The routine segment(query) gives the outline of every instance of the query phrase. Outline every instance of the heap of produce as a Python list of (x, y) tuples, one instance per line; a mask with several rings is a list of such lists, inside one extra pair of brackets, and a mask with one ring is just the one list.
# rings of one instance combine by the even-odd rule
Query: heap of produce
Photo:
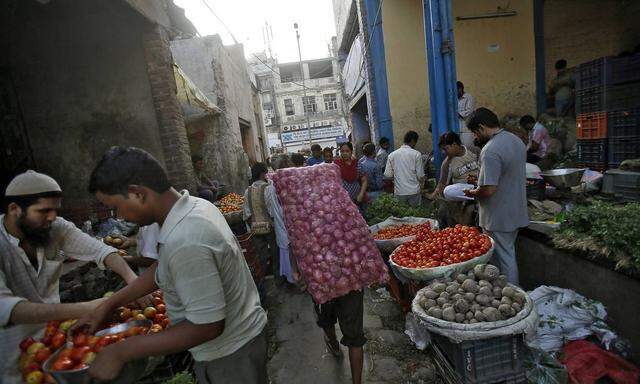
[(412, 236), (425, 236), (431, 232), (431, 224), (428, 222), (420, 224), (410, 224), (394, 225), (380, 229), (375, 235), (374, 233), (374, 239), (379, 240), (386, 240), (405, 237)]
[(388, 277), (388, 271), (372, 238), (367, 225), (341, 184), (338, 167), (329, 163), (311, 167), (280, 169), (273, 176), (278, 196), (282, 204), (286, 226), (293, 251), (309, 291), (316, 303), (322, 303), (377, 282), (385, 282)]
[(404, 243), (393, 252), (392, 259), (397, 265), (408, 268), (429, 268), (445, 266), (466, 261), (484, 254), (491, 248), (491, 241), (488, 236), (479, 232), (477, 228), (459, 225), (452, 228), (446, 228), (442, 230), (425, 232), (423, 236), (419, 236), (414, 240)]
[(104, 237), (103, 240), (105, 244), (110, 245), (116, 247), (116, 248), (121, 246), (123, 242), (123, 239), (117, 236), (114, 236), (108, 235)]
[(235, 193), (230, 193), (225, 196), (216, 202), (216, 204), (219, 208), (223, 214), (227, 214), (239, 211), (241, 211), (244, 203), (244, 197), (239, 195)]
[(554, 244), (560, 248), (582, 250), (587, 250), (605, 257), (616, 263), (616, 269), (628, 270), (637, 273), (640, 269), (640, 203), (628, 203), (624, 205), (616, 205), (596, 200), (593, 204), (586, 206), (574, 206), (571, 210), (562, 213), (559, 218), (562, 222), (559, 231), (553, 235)]
[(162, 292), (158, 290), (152, 294), (154, 305), (141, 310), (134, 304), (120, 308), (114, 316), (118, 320), (112, 323), (108, 327), (135, 320), (150, 320), (154, 323), (150, 328), (142, 327), (133, 327), (125, 333), (98, 337), (81, 332), (76, 332), (71, 339), (66, 340), (70, 329), (77, 320), (57, 321), (51, 321), (46, 324), (44, 335), (41, 339), (36, 340), (31, 337), (24, 339), (19, 345), (21, 352), (19, 360), (19, 368), (24, 380), (29, 384), (54, 383), (53, 378), (43, 373), (42, 366), (47, 359), (60, 348), (66, 348), (67, 341), (73, 342), (73, 348), (68, 348), (59, 354), (52, 366), (52, 370), (59, 371), (82, 369), (91, 364), (101, 349), (108, 345), (132, 336), (161, 332), (171, 324), (166, 316), (166, 309), (163, 299)]
[(425, 206), (417, 207), (413, 207), (404, 202), (397, 199), (391, 194), (383, 193), (369, 205), (364, 215), (369, 225), (375, 225), (391, 217), (403, 218), (404, 217), (420, 217), (424, 218), (433, 217), (433, 213)]
[(417, 302), (426, 312), (428, 316), (447, 321), (468, 324), (483, 322), (493, 322), (512, 318), (524, 308), (526, 297), (524, 293), (507, 285), (506, 277), (502, 275), (497, 267), (487, 264), (479, 264), (467, 273), (461, 273), (453, 277), (434, 282), (418, 293)]

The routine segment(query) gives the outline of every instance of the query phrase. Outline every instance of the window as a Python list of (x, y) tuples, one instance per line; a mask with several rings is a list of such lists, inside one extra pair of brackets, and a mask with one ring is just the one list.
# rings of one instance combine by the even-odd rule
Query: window
[(292, 99), (284, 99), (285, 113), (288, 116), (294, 115), (295, 113), (295, 111)]
[(332, 94), (327, 94), (323, 95), (325, 110), (329, 111), (332, 110), (336, 110), (338, 107), (337, 102), (337, 98), (335, 93), (330, 93)]
[(304, 113), (313, 113), (317, 112), (317, 105), (315, 100), (315, 96), (308, 96), (303, 98)]

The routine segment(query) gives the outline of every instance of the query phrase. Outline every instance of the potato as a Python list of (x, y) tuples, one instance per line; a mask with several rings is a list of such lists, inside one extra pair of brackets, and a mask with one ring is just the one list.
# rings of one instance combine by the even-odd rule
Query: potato
[(470, 319), (469, 322), (469, 324), (474, 324), (480, 322), (474, 318), (475, 319)]
[(500, 306), (501, 302), (499, 300), (495, 299), (494, 298), (491, 302), (491, 306), (495, 308), (498, 308)]
[(483, 274), (484, 276), (484, 267), (487, 265), (485, 264), (479, 264), (473, 267), (475, 268), (472, 269), (475, 276), (479, 279), (484, 279)]
[(443, 311), (445, 308), (453, 307), (453, 303), (449, 302), (448, 302), (444, 304), (443, 303), (442, 307)]
[(457, 293), (464, 294), (467, 292), (462, 288), (458, 288)]
[(453, 282), (448, 285), (447, 286), (445, 290), (447, 293), (452, 294), (457, 293), (457, 291), (460, 287), (460, 284), (456, 282)]
[(440, 298), (444, 298), (444, 299), (448, 300), (450, 299), (450, 295), (446, 292), (441, 292), (439, 296)]
[(453, 307), (449, 307), (442, 310), (442, 319), (451, 322), (455, 320), (455, 310)]
[(423, 294), (426, 298), (431, 299), (435, 299), (439, 297), (439, 293), (438, 293), (431, 289), (426, 289), (428, 290), (423, 291)]
[(427, 311), (427, 315), (428, 315), (435, 318), (442, 319), (442, 311), (440, 308), (436, 307), (432, 307)]
[(479, 294), (477, 296), (476, 294), (475, 301), (478, 303), (485, 306), (489, 304), (490, 303), (490, 299), (487, 295)]
[(511, 307), (513, 308), (516, 314), (520, 312), (522, 310), (522, 306), (519, 303), (515, 302), (516, 303), (512, 303)]
[(466, 274), (462, 273), (461, 273), (457, 275), (456, 280), (456, 281), (461, 284), (469, 277)]
[(458, 313), (465, 313), (468, 311), (469, 311), (470, 306), (468, 302), (467, 301), (463, 299), (460, 299), (454, 302), (454, 307)]
[(516, 293), (514, 289), (510, 287), (504, 287), (502, 290), (502, 296), (506, 296), (510, 298), (513, 298), (515, 294)]
[(483, 311), (478, 310), (474, 312), (474, 319), (479, 322), (482, 322), (486, 320), (486, 317)]
[(505, 275), (500, 275), (493, 281), (493, 285), (496, 286), (503, 288), (507, 285), (507, 280)]
[(466, 293), (464, 295), (465, 300), (467, 300), (469, 302), (473, 303), (475, 299), (475, 294), (470, 292)]
[(445, 284), (446, 285), (447, 285), (452, 282), (452, 279), (450, 277), (446, 277), (442, 279), (441, 282)]
[(465, 318), (468, 320), (470, 320), (474, 318), (474, 313), (470, 311), (468, 311), (467, 313), (466, 311)]
[(491, 297), (493, 296), (493, 292), (490, 288), (486, 286), (483, 286), (479, 288), (478, 293), (481, 294)]
[[(476, 303), (472, 303), (470, 310), (475, 313), (477, 311), (483, 310), (482, 309), (481, 305)], [(474, 295), (474, 299), (475, 301), (475, 297)]]
[(492, 322), (497, 321), (500, 317), (500, 313), (497, 308), (489, 307), (483, 310), (482, 313), (485, 315), (486, 321)]
[(443, 297), (438, 297), (436, 300), (437, 304), (441, 306), (442, 306), (447, 303), (448, 303), (448, 299), (442, 298)]
[(510, 317), (515, 313), (511, 313), (514, 311), (513, 310), (510, 305), (505, 304), (501, 304), (498, 308), (498, 309), (503, 316), (506, 317)]
[(513, 299), (517, 302), (522, 305), (526, 302), (526, 296), (524, 293), (516, 291), (513, 297)]
[(465, 315), (461, 313), (456, 313), (455, 316), (455, 321), (458, 323), (463, 323), (465, 320)]
[(504, 296), (500, 299), (501, 304), (505, 304), (509, 306), (513, 303), (512, 299), (510, 297)]
[(500, 271), (499, 270), (496, 266), (488, 264), (486, 264), (483, 270), (483, 278), (486, 280), (490, 281), (494, 281), (500, 275)]
[(486, 280), (480, 280), (478, 283), (479, 287), (483, 287), (485, 286), (489, 288), (489, 289), (493, 289), (493, 285), (488, 281)]
[(468, 280), (469, 279), (475, 280), (476, 278), (476, 277), (473, 270), (469, 270), (467, 273)]
[(500, 299), (502, 296), (502, 288), (497, 286), (496, 285), (493, 289), (493, 295), (496, 299)]
[(458, 300), (463, 299), (464, 301), (464, 296), (462, 294), (458, 293), (455, 294), (451, 296), (451, 301), (456, 302)]
[(436, 292), (439, 293), (445, 292), (446, 286), (444, 283), (437, 282), (431, 285), (431, 289)]
[(427, 299), (424, 304), (423, 307), (423, 308), (428, 309), (432, 307), (438, 306), (435, 300), (433, 299)]
[(461, 287), (467, 292), (477, 293), (478, 291), (478, 287), (477, 283), (473, 280), (472, 279), (468, 279), (463, 282)]
[(463, 323), (465, 324), (469, 324), (470, 322), (470, 320), (466, 319), (465, 319)]
[(417, 302), (421, 307), (424, 307), (425, 304), (428, 299), (422, 295), (418, 297)]

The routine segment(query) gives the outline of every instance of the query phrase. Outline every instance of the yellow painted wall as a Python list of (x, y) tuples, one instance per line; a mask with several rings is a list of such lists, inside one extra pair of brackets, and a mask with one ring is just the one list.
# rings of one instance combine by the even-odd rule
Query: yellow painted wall
[[(452, 9), (454, 21), (454, 36), (456, 48), (456, 60), (457, 78), (465, 84), (465, 90), (475, 97), (477, 107), (483, 106), (495, 111), (501, 118), (505, 113), (526, 114), (535, 114), (535, 48), (533, 18), (533, 0), (522, 0), (509, 2), (492, 0), (455, 0)], [(495, 12), (498, 6), (504, 6), (510, 4), (508, 10), (517, 12), (516, 16), (496, 18), (468, 20), (454, 20), (459, 16), (469, 16)]]
[(389, 100), (394, 138), (394, 144), (396, 148), (402, 145), (404, 134), (411, 129), (418, 132), (420, 136), (417, 149), (427, 153), (430, 149), (432, 141), (428, 129), (430, 120), (429, 107), (429, 96), (423, 23), (422, 0), (385, 0), (382, 7), (382, 14)]
[[(454, 0), (452, 9), (454, 20), (454, 34), (456, 49), (457, 78), (464, 83), (468, 92), (474, 96), (478, 107), (483, 106), (491, 109), (501, 117), (506, 113), (525, 114), (535, 114), (535, 57), (533, 23), (533, 0), (511, 1), (509, 10), (517, 11), (517, 16), (499, 18), (455, 21), (455, 16), (466, 16), (495, 12), (498, 6), (504, 6), (506, 2), (495, 0)], [(417, 149), (424, 151), (431, 149), (431, 137), (427, 130), (430, 120), (428, 80), (424, 38), (422, 0), (388, 0), (383, 3), (382, 14), (388, 87), (395, 146), (399, 146), (406, 131), (414, 129), (422, 136)]]

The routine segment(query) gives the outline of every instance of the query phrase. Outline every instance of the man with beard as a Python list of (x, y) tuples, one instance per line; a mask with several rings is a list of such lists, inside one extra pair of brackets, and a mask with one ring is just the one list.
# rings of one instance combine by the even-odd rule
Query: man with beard
[(114, 249), (82, 232), (71, 223), (56, 215), (61, 206), (62, 192), (57, 182), (49, 176), (32, 171), (28, 171), (15, 177), (6, 188), (5, 198), (7, 202), (6, 213), (0, 216), (0, 366), (2, 373), (0, 380), (4, 384), (21, 382), (18, 366), (19, 344), (26, 337), (41, 338), (46, 321), (74, 319), (94, 310), (102, 300), (80, 303), (60, 304), (58, 281), (62, 274), (62, 264), (67, 257), (96, 262), (100, 268), (108, 267), (129, 283), (136, 279), (136, 275)]
[(529, 222), (527, 210), (526, 189), (526, 149), (524, 143), (515, 135), (501, 128), (497, 116), (487, 108), (479, 108), (469, 117), (468, 126), (483, 146), (480, 156), (480, 172), (478, 178), (478, 186), (474, 189), (466, 190), (465, 195), (478, 199), (480, 227), (494, 240), (495, 245), (494, 256), (497, 265), (510, 283), (518, 284), (518, 271), (515, 252), (515, 243), (519, 228), (528, 226)]

